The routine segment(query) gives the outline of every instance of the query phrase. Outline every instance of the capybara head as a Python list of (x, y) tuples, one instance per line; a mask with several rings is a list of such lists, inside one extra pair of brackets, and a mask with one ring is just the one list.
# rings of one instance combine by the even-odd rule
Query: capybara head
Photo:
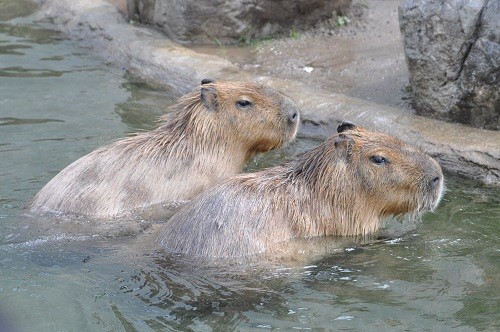
[(205, 135), (207, 140), (224, 140), (224, 144), (235, 144), (249, 151), (251, 155), (281, 146), (295, 137), (300, 119), (298, 108), (292, 100), (283, 94), (263, 85), (250, 83), (217, 81), (209, 79), (204, 79), (199, 87), (199, 93), (192, 93), (181, 99), (180, 106), (193, 109), (191, 121), (195, 122), (200, 135)]
[[(409, 145), (395, 137), (381, 132), (370, 131), (348, 122), (343, 122), (337, 129), (337, 133), (317, 147), (299, 155), (283, 166), (292, 174), (287, 178), (294, 182), (298, 183), (310, 193), (306, 202), (301, 203), (314, 215), (309, 217), (317, 222), (317, 232), (327, 235), (337, 235), (350, 236), (371, 234), (378, 230), (381, 218), (406, 214), (416, 214), (436, 208), (442, 196), (444, 185), (443, 173), (438, 163), (418, 148)], [(295, 229), (308, 229), (302, 225), (296, 224)], [(307, 232), (299, 236), (318, 236)]]
[(394, 137), (383, 133), (370, 131), (358, 127), (348, 122), (344, 122), (337, 128), (338, 134), (331, 138), (330, 146), (336, 150), (335, 156), (341, 160), (338, 169), (345, 167), (342, 172), (334, 172), (337, 176), (344, 177), (335, 180), (341, 182), (342, 180), (351, 182), (353, 186), (350, 199), (361, 200), (367, 209), (373, 209), (382, 217), (390, 215), (397, 215), (434, 209), (440, 201), (444, 187), (442, 170), (437, 162), (419, 149), (409, 145)]

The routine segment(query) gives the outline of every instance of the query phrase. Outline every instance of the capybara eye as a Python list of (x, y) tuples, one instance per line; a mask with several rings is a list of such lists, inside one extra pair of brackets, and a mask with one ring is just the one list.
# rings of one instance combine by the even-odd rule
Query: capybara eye
[(369, 159), (374, 163), (380, 165), (385, 164), (387, 163), (387, 159), (381, 156), (376, 155), (374, 156), (373, 156)]
[(252, 104), (252, 102), (248, 100), (241, 100), (237, 101), (237, 106), (243, 108), (250, 107)]

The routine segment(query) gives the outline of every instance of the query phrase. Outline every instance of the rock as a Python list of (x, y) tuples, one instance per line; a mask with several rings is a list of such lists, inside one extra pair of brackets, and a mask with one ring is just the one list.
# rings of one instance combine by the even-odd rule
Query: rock
[(342, 12), (350, 5), (351, 0), (278, 0), (274, 1), (258, 0), (128, 0), (129, 16), (133, 19), (137, 19), (144, 23), (157, 26), (171, 39), (178, 42), (203, 43), (234, 43), (248, 42), (249, 40), (266, 38), (275, 34), (284, 33), (289, 34), (291, 29), (300, 28), (314, 25), (322, 20), (331, 18), (334, 14)]
[(418, 114), (440, 119), (457, 122), (481, 128), (496, 130), (500, 128), (500, 0), (403, 0), (399, 8), (399, 17), (405, 52), (413, 95), (413, 102)]

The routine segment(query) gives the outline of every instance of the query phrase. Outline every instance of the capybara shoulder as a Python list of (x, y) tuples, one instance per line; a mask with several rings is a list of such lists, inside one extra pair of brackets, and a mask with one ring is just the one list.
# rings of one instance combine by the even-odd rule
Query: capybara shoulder
[(142, 216), (151, 206), (188, 200), (214, 183), (239, 172), (250, 157), (260, 152), (264, 152), (281, 146), (295, 137), (299, 121), (299, 112), (295, 103), (283, 94), (263, 85), (250, 83), (217, 81), (206, 79), (193, 92), (181, 97), (168, 113), (160, 118), (160, 124), (157, 129), (124, 139), (98, 149), (72, 163), (52, 179), (35, 197), (30, 205), (31, 211), (65, 214), (83, 215), (96, 218), (106, 218), (132, 214)]
[(435, 209), (443, 193), (443, 174), (437, 162), (420, 150), (404, 143), (400, 140), (387, 134), (370, 131), (345, 122), (340, 125), (336, 134), (315, 148), (298, 155), (284, 164), (254, 173), (236, 175), (201, 194), (176, 214), (165, 224), (158, 238), (158, 243), (169, 252), (181, 253), (193, 256), (212, 258), (223, 257), (242, 257), (267, 251), (282, 242), (296, 238), (308, 238), (320, 236), (353, 236), (374, 234), (378, 229), (381, 219), (388, 216), (422, 212)]

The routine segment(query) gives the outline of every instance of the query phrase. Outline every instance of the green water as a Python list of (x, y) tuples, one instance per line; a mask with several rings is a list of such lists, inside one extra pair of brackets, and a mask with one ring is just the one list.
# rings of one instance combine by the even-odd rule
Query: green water
[[(51, 177), (71, 162), (97, 147), (134, 131), (153, 127), (155, 119), (176, 96), (164, 88), (138, 79), (94, 56), (90, 50), (80, 48), (45, 23), (34, 23), (32, 17), (11, 18), (24, 13), (18, 1), (0, 1), (0, 332), (10, 327), (13, 331), (101, 331), (248, 330), (379, 331), (471, 331), (500, 329), (500, 225), (500, 190), (447, 175), (448, 190), (441, 205), (435, 213), (426, 215), (419, 226), (401, 238), (350, 246), (303, 266), (241, 269), (234, 266), (212, 268), (187, 265), (181, 259), (147, 249), (150, 239), (141, 237), (113, 238), (34, 235), (30, 241), (19, 241), (14, 234), (23, 233), (22, 207)], [(249, 171), (275, 163), (316, 143), (301, 140), (284, 149), (257, 158), (248, 165)]]

